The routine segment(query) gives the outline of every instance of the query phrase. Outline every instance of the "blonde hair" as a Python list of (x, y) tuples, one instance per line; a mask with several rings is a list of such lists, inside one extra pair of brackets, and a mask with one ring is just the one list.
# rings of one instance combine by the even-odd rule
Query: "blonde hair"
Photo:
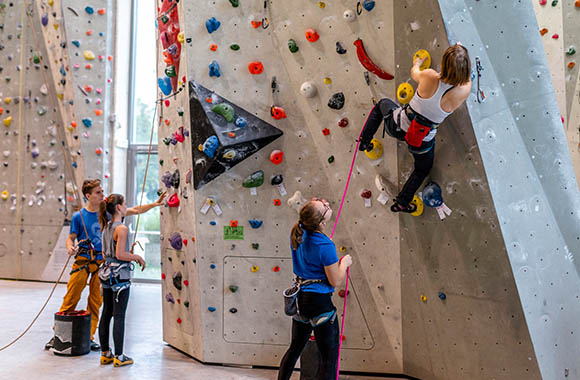
[(471, 64), (469, 54), (467, 48), (459, 44), (456, 44), (446, 49), (441, 62), (441, 67), (440, 80), (454, 86), (459, 86), (469, 82), (471, 78)]

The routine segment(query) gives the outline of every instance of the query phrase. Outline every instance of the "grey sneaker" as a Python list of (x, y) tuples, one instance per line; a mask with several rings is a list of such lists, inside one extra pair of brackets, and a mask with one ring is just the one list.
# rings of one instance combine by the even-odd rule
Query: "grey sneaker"
[(49, 342), (46, 343), (44, 347), (45, 350), (48, 350), (54, 347), (54, 337), (52, 337)]
[(90, 350), (93, 351), (100, 351), (101, 348), (100, 345), (93, 340), (91, 340), (90, 343)]

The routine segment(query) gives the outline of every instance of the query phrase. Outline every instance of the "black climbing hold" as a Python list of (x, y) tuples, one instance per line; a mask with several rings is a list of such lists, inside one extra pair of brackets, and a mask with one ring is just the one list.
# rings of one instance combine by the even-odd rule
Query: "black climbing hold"
[(239, 287), (235, 285), (230, 285), (229, 288), (232, 293), (234, 293), (238, 291)]
[(259, 243), (252, 243), (251, 245), (253, 249), (258, 250), (259, 248)]
[(330, 99), (329, 98), (328, 106), (333, 109), (338, 110), (342, 109), (344, 105), (345, 99), (344, 94), (341, 92), (332, 95)]
[(238, 310), (235, 308), (231, 308), (229, 311), (233, 314), (237, 313)]
[(346, 53), (347, 51), (346, 49), (341, 42), (337, 41), (336, 44), (336, 52), (341, 55)]
[(335, 159), (334, 156), (330, 156), (328, 159), (328, 163), (330, 164), (334, 162)]
[(181, 272), (178, 272), (173, 275), (173, 283), (174, 287), (178, 290), (182, 290), (182, 276)]
[(237, 8), (239, 5), (239, 0), (229, 0), (232, 6), (232, 7)]
[(271, 185), (273, 185), (273, 186), (281, 184), (283, 182), (283, 178), (282, 175), (274, 175), (271, 179)]

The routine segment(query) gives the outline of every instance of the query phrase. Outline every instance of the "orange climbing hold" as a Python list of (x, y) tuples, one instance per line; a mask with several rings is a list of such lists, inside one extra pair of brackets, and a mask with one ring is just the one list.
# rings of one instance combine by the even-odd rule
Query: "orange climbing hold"
[(100, 148), (96, 148), (95, 152), (96, 152), (97, 155), (101, 155), (102, 153), (102, 149)]
[(254, 29), (260, 28), (259, 27), (262, 25), (262, 21), (251, 21), (251, 24)]
[(208, 97), (204, 100), (208, 103), (212, 103), (213, 99), (212, 101), (212, 97)]
[(236, 136), (235, 132), (229, 132), (228, 135), (230, 138), (234, 138)]
[(90, 29), (86, 31), (86, 35), (88, 36), (92, 35), (92, 29), (91, 31)]
[(263, 64), (259, 61), (252, 61), (248, 66), (249, 72), (254, 75), (258, 75), (262, 73), (264, 69), (264, 68)]
[(94, 110), (95, 115), (97, 116), (101, 116), (103, 113), (103, 111), (99, 109), (95, 109), (97, 110)]
[(97, 10), (97, 13), (100, 15), (104, 15), (106, 13), (106, 9), (105, 8), (101, 8)]
[(567, 64), (569, 65), (567, 65), (569, 69), (573, 69), (575, 67), (575, 63), (576, 62), (572, 61)]
[(271, 109), (271, 114), (274, 119), (277, 120), (283, 119), (287, 117), (287, 116), (283, 108), (281, 107), (276, 106), (272, 106)]
[(0, 115), (3, 114), (3, 110), (0, 106)]
[(576, 0), (575, 3), (575, 7), (576, 7), (580, 8), (580, 0)]
[(213, 45), (210, 45), (210, 50), (215, 51), (213, 52), (217, 51), (218, 47), (219, 46), (215, 44), (211, 44)]
[(92, 69), (92, 64), (88, 63), (90, 64), (86, 64), (85, 67), (85, 69), (90, 69), (88, 70)]
[(171, 123), (169, 119), (165, 119), (164, 122), (168, 127)]
[(548, 29), (547, 28), (543, 28), (540, 30), (540, 34), (543, 36), (548, 33)]

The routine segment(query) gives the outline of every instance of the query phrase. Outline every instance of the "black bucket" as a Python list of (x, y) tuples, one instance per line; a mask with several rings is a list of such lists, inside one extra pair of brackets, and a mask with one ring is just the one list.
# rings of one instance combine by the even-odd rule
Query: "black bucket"
[(55, 333), (52, 351), (57, 355), (75, 356), (84, 355), (90, 352), (91, 313), (84, 311), (74, 311), (72, 312), (59, 312), (55, 313)]

